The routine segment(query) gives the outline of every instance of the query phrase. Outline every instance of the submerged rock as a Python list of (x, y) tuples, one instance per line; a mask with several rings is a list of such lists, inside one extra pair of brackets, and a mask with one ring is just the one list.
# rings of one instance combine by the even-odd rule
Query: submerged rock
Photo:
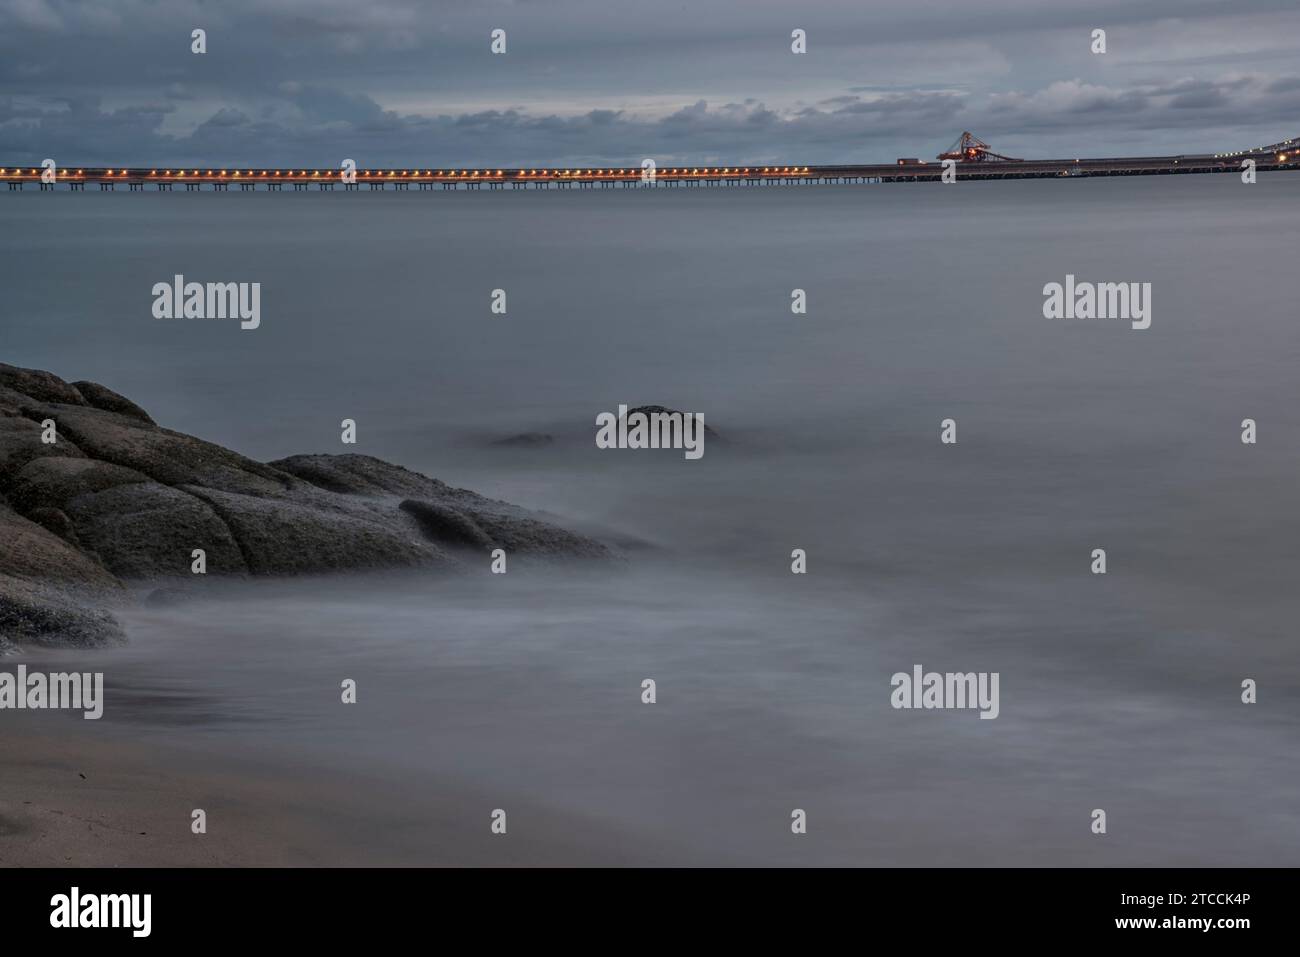
[[(691, 415), (687, 413), (660, 405), (647, 405), (628, 409), (625, 416), (629, 418), (634, 414), (640, 413), (648, 417), (656, 413), (674, 415)], [(707, 437), (717, 440), (721, 438), (717, 432), (705, 422), (704, 432)]]
[(526, 432), (493, 441), (491, 445), (498, 447), (525, 448), (536, 448), (548, 446), (554, 444), (556, 438), (549, 433), (531, 432)]
[[(607, 546), (511, 504), (487, 498), (366, 455), (299, 455), (263, 464), (207, 441), (160, 427), (136, 404), (100, 384), (67, 382), (49, 373), (0, 365), (0, 642), (101, 644), (122, 639), (108, 608), (125, 594), (124, 582), (190, 580), (195, 549), (202, 549), (207, 575), (260, 576), (416, 567), (446, 571), (480, 559), (469, 554), (499, 547), (514, 555), (606, 559), (613, 557)], [(41, 441), (46, 419), (56, 423), (57, 442)]]

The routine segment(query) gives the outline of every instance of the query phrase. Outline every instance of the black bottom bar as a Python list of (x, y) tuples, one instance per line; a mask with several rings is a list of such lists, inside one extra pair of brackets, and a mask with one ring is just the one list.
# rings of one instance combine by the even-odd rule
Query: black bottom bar
[[(148, 895), (148, 939), (166, 943), (242, 944), (291, 936), (299, 953), (316, 942), (335, 953), (343, 942), (397, 942), (436, 929), (441, 943), (469, 934), (486, 943), (524, 934), (536, 944), (556, 936), (667, 942), (724, 936), (732, 943), (748, 939), (808, 944), (836, 938), (884, 943), (898, 936), (919, 945), (909, 952), (933, 952), (933, 943), (952, 940), (983, 951), (1001, 942), (1131, 939), (1136, 945), (1209, 939), (1225, 950), (1276, 937), (1291, 921), (1295, 871), (1267, 869), (1174, 869), (1144, 870), (1024, 869), (724, 871), (692, 870), (553, 871), (503, 870), (67, 870), (0, 872), (6, 945), (33, 938), (85, 944), (134, 941), (145, 923), (145, 899), (115, 895)], [(117, 919), (118, 927), (71, 926), (74, 899), (79, 923)]]

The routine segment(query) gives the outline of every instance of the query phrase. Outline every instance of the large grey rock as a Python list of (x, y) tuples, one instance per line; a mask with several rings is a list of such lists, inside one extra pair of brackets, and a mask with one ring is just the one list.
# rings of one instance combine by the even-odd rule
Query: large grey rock
[[(190, 589), (197, 583), (190, 569), (194, 549), (204, 549), (208, 575), (281, 575), (417, 567), (449, 571), (473, 559), (466, 552), (498, 547), (524, 557), (609, 559), (612, 552), (595, 539), (563, 528), (540, 515), (365, 455), (302, 455), (263, 464), (212, 443), (160, 427), (133, 401), (93, 382), (68, 383), (49, 373), (0, 365), (0, 642), (102, 644), (122, 637), (109, 609), (124, 593), (122, 582), (167, 580)], [(54, 419), (59, 441), (41, 443), (41, 420)]]

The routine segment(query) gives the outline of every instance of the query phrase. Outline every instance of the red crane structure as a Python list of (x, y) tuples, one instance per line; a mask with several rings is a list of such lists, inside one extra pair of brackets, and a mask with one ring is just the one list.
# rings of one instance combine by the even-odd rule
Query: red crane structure
[(1023, 162), (1023, 160), (1002, 155), (994, 152), (990, 146), (977, 138), (970, 131), (965, 131), (947, 150), (936, 157), (940, 160), (953, 160), (961, 162), (980, 162), (992, 160), (1015, 162)]

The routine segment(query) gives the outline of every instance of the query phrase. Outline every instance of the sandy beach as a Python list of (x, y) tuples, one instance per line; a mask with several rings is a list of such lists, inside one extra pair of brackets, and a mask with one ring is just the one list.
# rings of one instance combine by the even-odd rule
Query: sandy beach
[[(114, 740), (65, 721), (57, 733), (16, 725), (0, 741), (0, 867), (531, 866), (571, 866), (669, 863), (653, 846), (544, 808), (529, 808), (512, 800), (507, 836), (490, 834), (489, 799), (445, 788), (432, 792), (404, 790), (383, 779), (346, 771), (331, 774), (318, 768)], [(200, 806), (208, 813), (207, 834), (191, 833), (191, 811)], [(378, 827), (374, 821), (377, 802), (387, 808)], [(43, 714), (33, 724), (51, 720)]]

